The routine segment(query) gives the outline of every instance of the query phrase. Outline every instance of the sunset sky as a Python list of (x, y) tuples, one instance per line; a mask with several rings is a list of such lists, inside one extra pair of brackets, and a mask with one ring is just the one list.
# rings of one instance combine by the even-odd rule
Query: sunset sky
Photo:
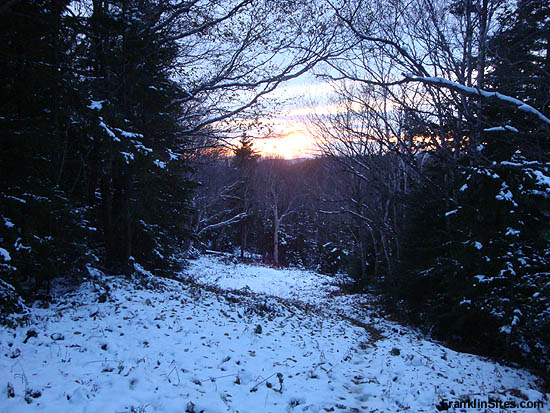
[(312, 114), (327, 112), (327, 98), (330, 93), (331, 87), (328, 83), (324, 83), (317, 81), (310, 76), (305, 76), (289, 82), (284, 86), (274, 92), (272, 97), (285, 102), (278, 112), (273, 113), (268, 120), (276, 137), (272, 138), (256, 139), (254, 145), (264, 156), (277, 155), (288, 159), (314, 156), (316, 152), (315, 138), (309, 133), (307, 124), (308, 116)]

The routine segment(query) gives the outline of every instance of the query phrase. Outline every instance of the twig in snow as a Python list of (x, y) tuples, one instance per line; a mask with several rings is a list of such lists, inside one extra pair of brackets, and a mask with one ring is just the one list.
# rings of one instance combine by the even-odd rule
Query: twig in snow
[(272, 377), (276, 375), (278, 376), (280, 384), (281, 384), (281, 392), (282, 390), (282, 374), (280, 373), (273, 373), (273, 374), (269, 376), (261, 381), (255, 384), (250, 390), (250, 392), (254, 392), (258, 390), (258, 386), (270, 379)]
[(21, 373), (15, 373), (14, 376), (15, 378), (20, 377), (21, 377), (23, 383), (24, 383), (26, 388), (28, 387), (29, 383), (23, 367), (19, 359), (11, 369), (13, 373), (13, 370), (18, 364), (21, 370)]
[(162, 374), (162, 375), (166, 376), (169, 382), (170, 383), (171, 383), (170, 378), (170, 374), (171, 376), (172, 372), (176, 371), (176, 373), (178, 381), (177, 385), (179, 385), (181, 382), (177, 368), (177, 364), (176, 364), (175, 360), (173, 360), (170, 365), (170, 366), (174, 365), (168, 374)]
[(230, 374), (216, 377), (211, 377), (208, 379), (201, 380), (200, 383), (202, 383), (208, 381), (214, 382), (219, 379), (236, 376), (239, 374), (235, 373), (234, 374)]
[(103, 359), (105, 360), (100, 360), (90, 361), (86, 363), (85, 364), (85, 365), (94, 363), (111, 362), (116, 362), (120, 363), (120, 361), (119, 360), (109, 359)]

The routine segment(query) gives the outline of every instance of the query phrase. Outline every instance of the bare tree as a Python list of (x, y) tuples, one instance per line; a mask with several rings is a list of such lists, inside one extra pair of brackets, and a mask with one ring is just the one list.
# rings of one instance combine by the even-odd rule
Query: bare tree
[(178, 66), (174, 68), (176, 76), (185, 86), (185, 95), (173, 101), (173, 105), (184, 105), (185, 109), (180, 121), (186, 126), (181, 135), (198, 134), (205, 126), (214, 125), (217, 129), (232, 130), (234, 117), (256, 116), (254, 110), (260, 102), (284, 82), (302, 75), (323, 61), (340, 53), (342, 46), (333, 40), (338, 36), (338, 28), (329, 23), (334, 12), (324, 5), (305, 1), (269, 0), (252, 1), (248, 0), (229, 1), (211, 0), (198, 0), (167, 5), (153, 30), (170, 30), (169, 39), (176, 39), (181, 46), (179, 53)]
[[(449, 158), (455, 157), (456, 151), (465, 145), (478, 145), (480, 131), (496, 125), (486, 123), (480, 113), (480, 100), (494, 100), (532, 114), (544, 123), (549, 124), (548, 118), (527, 103), (495, 92), (484, 90), (486, 75), (490, 69), (487, 64), (488, 42), (489, 35), (495, 30), (496, 17), (506, 4), (504, 0), (425, 0), (378, 2), (359, 0), (344, 0), (336, 3), (328, 0), (335, 13), (346, 28), (349, 48), (344, 54), (328, 62), (330, 69), (326, 76), (333, 79), (344, 79), (354, 82), (382, 87), (393, 104), (412, 112), (427, 124), (431, 124), (434, 132), (430, 138), (433, 145), (445, 149)], [(516, 129), (521, 130), (521, 125), (514, 125)], [(463, 140), (466, 134), (469, 141)]]
[[(366, 267), (367, 249), (371, 247), (374, 258), (374, 274), (379, 273), (378, 263), (382, 262), (389, 273), (393, 271), (394, 258), (399, 259), (400, 251), (399, 239), (397, 235), (403, 212), (399, 201), (405, 194), (411, 168), (408, 164), (414, 165), (418, 148), (410, 141), (393, 139), (393, 135), (402, 133), (399, 129), (402, 113), (387, 111), (387, 100), (371, 86), (360, 86), (362, 94), (344, 84), (338, 91), (340, 106), (336, 113), (329, 115), (319, 115), (311, 119), (311, 128), (317, 137), (317, 143), (323, 155), (332, 161), (328, 164), (333, 178), (340, 181), (333, 186), (333, 193), (325, 196), (339, 201), (321, 212), (325, 214), (347, 214), (355, 225), (350, 229), (360, 250), (362, 279), (366, 278)], [(397, 149), (410, 155), (405, 159), (394, 154)]]
[[(393, 262), (400, 261), (400, 229), (405, 217), (399, 201), (407, 194), (409, 180), (424, 180), (436, 187), (450, 207), (456, 195), (432, 180), (423, 171), (426, 150), (448, 166), (444, 180), (452, 180), (456, 163), (466, 147), (477, 147), (482, 131), (491, 126), (483, 121), (479, 99), (498, 99), (532, 113), (543, 120), (544, 115), (519, 101), (483, 90), (485, 75), (488, 70), (486, 61), (488, 38), (495, 16), (502, 4), (500, 0), (466, 0), (459, 2), (443, 0), (381, 1), (345, 0), (338, 2), (327, 0), (342, 24), (348, 47), (338, 58), (327, 60), (322, 76), (335, 84), (336, 113), (312, 118), (313, 129), (322, 153), (350, 176), (347, 193), (338, 195), (344, 202), (338, 210), (330, 209), (325, 213), (345, 213), (361, 221), (371, 234), (376, 254), (383, 254), (389, 273)], [(480, 156), (479, 151), (471, 151), (472, 156)]]
[(268, 158), (261, 161), (258, 175), (257, 186), (261, 193), (261, 198), (265, 204), (273, 223), (273, 249), (272, 256), (274, 265), (280, 265), (279, 248), (279, 237), (282, 225), (287, 217), (296, 212), (295, 208), (297, 199), (300, 195), (298, 188), (299, 182), (292, 182), (292, 177), (288, 167), (288, 162), (281, 158)]

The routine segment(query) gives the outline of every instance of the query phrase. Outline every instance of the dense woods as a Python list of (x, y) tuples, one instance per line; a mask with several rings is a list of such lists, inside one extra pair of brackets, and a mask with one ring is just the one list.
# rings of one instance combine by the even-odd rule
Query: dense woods
[[(117, 271), (126, 271), (131, 257), (139, 263), (159, 269), (170, 267), (176, 262), (183, 242), (191, 237), (189, 202), (194, 183), (190, 177), (190, 159), (195, 148), (203, 146), (210, 136), (230, 132), (230, 125), (224, 128), (220, 123), (238, 113), (244, 119), (251, 115), (259, 97), (271, 91), (281, 82), (296, 76), (315, 65), (324, 55), (330, 36), (315, 42), (308, 37), (319, 37), (322, 19), (310, 24), (299, 18), (301, 13), (312, 12), (311, 7), (287, 2), (252, 3), (245, 0), (231, 4), (215, 1), (172, 2), (154, 1), (14, 1), (2, 6), (2, 77), (5, 81), (2, 90), (2, 213), (5, 220), (3, 241), (8, 259), (3, 262), (3, 269), (16, 284), (29, 285), (23, 278), (30, 277), (35, 283), (33, 290), (44, 288), (42, 284), (57, 275), (67, 276), (84, 270), (86, 264), (94, 262)], [(267, 41), (277, 29), (291, 40)], [(285, 62), (273, 62), (272, 55), (287, 54)], [(303, 42), (318, 46), (293, 50)]]
[[(258, 255), (268, 265), (313, 268), (326, 274), (349, 274), (354, 290), (378, 293), (392, 312), (458, 348), (519, 362), (548, 374), (550, 362), (550, 6), (546, 0), (445, 0), (316, 2), (275, 0), (226, 2), (214, 0), (20, 1), (0, 5), (1, 131), (0, 278), (26, 297), (47, 294), (53, 277), (79, 282), (90, 264), (114, 273), (131, 274), (136, 265), (166, 275), (195, 254), (209, 250), (230, 252), (242, 260)], [(254, 123), (266, 109), (262, 101), (282, 83), (309, 71), (333, 85), (332, 112), (311, 116), (308, 123), (320, 149), (317, 158), (287, 160), (258, 153), (254, 144)]]

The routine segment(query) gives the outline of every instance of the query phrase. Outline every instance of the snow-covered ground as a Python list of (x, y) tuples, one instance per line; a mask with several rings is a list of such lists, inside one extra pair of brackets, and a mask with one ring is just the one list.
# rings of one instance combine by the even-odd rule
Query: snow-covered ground
[(31, 308), (29, 325), (15, 330), (0, 327), (0, 412), (40, 411), (55, 412), (336, 412), (433, 412), (442, 399), (455, 399), (544, 400), (547, 408), (550, 397), (539, 392), (535, 377), (523, 370), (502, 366), (476, 356), (458, 353), (425, 340), (413, 331), (377, 317), (367, 297), (335, 296), (331, 277), (298, 270), (278, 270), (253, 265), (225, 264), (215, 257), (203, 257), (192, 263), (185, 276), (194, 278), (195, 283), (181, 283), (142, 275), (140, 282), (97, 274), (76, 292), (62, 295), (50, 308)]
[(308, 271), (293, 269), (279, 269), (262, 266), (237, 263), (228, 258), (222, 258), (210, 256), (204, 256), (192, 262), (186, 273), (201, 283), (219, 286), (224, 289), (240, 289), (248, 287), (253, 292), (289, 299), (297, 299), (304, 302), (314, 303), (320, 300), (324, 300), (329, 293), (338, 289), (334, 284), (335, 278)]

